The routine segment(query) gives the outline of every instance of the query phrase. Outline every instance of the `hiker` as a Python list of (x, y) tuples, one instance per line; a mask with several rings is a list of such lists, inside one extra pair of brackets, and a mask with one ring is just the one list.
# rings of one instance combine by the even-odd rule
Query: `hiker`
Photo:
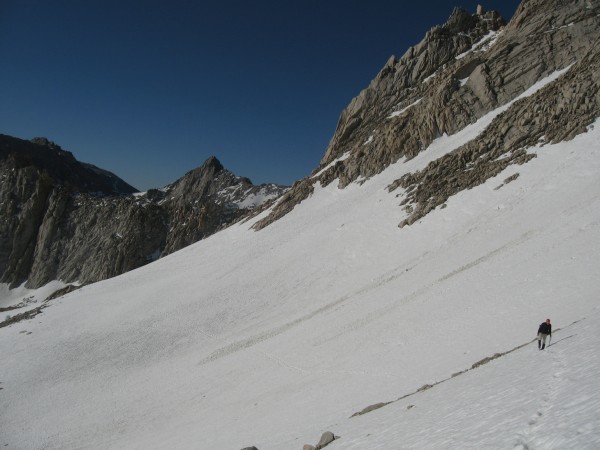
[(551, 330), (552, 328), (550, 323), (550, 319), (546, 319), (546, 321), (540, 324), (539, 328), (538, 329), (538, 347), (539, 351), (544, 349), (546, 344), (545, 344), (547, 336), (551, 336)]

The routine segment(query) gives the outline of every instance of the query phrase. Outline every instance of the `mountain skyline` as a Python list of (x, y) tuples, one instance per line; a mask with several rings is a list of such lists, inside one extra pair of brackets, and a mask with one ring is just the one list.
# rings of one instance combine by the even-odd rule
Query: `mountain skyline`
[[(253, 3), (229, 1), (218, 5), (148, 2), (142, 10), (132, 2), (22, 2), (4, 2), (0, 11), (0, 55), (9, 62), (0, 75), (0, 89), (5, 100), (0, 107), (1, 132), (24, 139), (45, 136), (73, 154), (78, 160), (109, 170), (142, 191), (167, 185), (215, 154), (233, 172), (249, 177), (254, 183), (292, 184), (316, 167), (332, 135), (341, 110), (369, 83), (392, 53), (399, 57), (422, 37), (423, 30), (445, 21), (456, 5), (474, 13), (477, 2), (430, 1), (427, 5), (380, 1), (368, 5), (360, 2), (304, 2), (290, 6), (268, 1)], [(519, 2), (484, 2), (485, 9), (497, 9), (509, 21)]]
[[(0, 373), (0, 447), (10, 449), (95, 448), (295, 450), (408, 449), (600, 449), (599, 351), (600, 152), (600, 4), (587, 0), (524, 0), (508, 25), (494, 12), (455, 10), (444, 24), (423, 32), (424, 38), (398, 58), (389, 58), (370, 83), (346, 106), (316, 170), (250, 212), (239, 208), (266, 196), (212, 158), (168, 189), (129, 195), (98, 195), (113, 179), (98, 169), (99, 187), (90, 184), (85, 163), (80, 177), (73, 176), (74, 159), (45, 140), (0, 143), (0, 268), (22, 276), (0, 286), (0, 354), (4, 355)], [(545, 348), (536, 346), (538, 324), (551, 318), (552, 332)], [(53, 151), (55, 164), (42, 164)]]
[[(600, 121), (587, 132), (568, 142), (535, 148), (539, 156), (521, 168), (519, 179), (496, 191), (515, 166), (475, 189), (465, 191), (414, 227), (398, 229), (396, 223), (404, 214), (386, 188), (396, 177), (436, 158), (428, 151), (406, 164), (400, 162), (360, 186), (320, 188), (310, 199), (267, 230), (253, 232), (250, 223), (240, 223), (143, 268), (80, 289), (51, 303), (38, 317), (0, 328), (0, 348), (6, 362), (1, 377), (0, 443), (8, 448), (183, 448), (240, 449), (254, 444), (260, 450), (300, 449), (328, 430), (340, 437), (327, 449), (365, 449), (526, 448), (598, 448), (598, 341), (598, 280), (592, 268), (597, 267), (599, 207), (598, 189)], [(553, 343), (542, 353), (532, 341), (539, 322), (550, 316), (555, 327)], [(445, 140), (448, 152), (471, 134), (485, 134), (484, 123), (474, 123), (469, 131)], [(41, 306), (30, 291), (28, 309)], [(364, 416), (350, 418), (370, 406), (375, 410)]]

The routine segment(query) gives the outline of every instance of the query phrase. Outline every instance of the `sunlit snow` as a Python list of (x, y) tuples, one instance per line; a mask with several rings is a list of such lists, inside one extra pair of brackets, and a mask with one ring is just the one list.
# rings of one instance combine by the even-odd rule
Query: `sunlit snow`
[[(512, 166), (482, 185), (449, 198), (446, 208), (435, 210), (411, 226), (398, 228), (406, 213), (402, 209), (403, 190), (388, 192), (387, 186), (402, 175), (420, 168), (481, 133), (497, 114), (497, 110), (454, 136), (443, 136), (411, 161), (401, 160), (373, 178), (338, 189), (335, 182), (323, 188), (317, 181), (314, 193), (283, 218), (258, 232), (250, 228), (263, 214), (127, 274), (86, 287), (54, 301), (35, 318), (0, 329), (0, 448), (18, 449), (59, 448), (175, 448), (238, 449), (253, 445), (262, 450), (301, 449), (304, 444), (314, 444), (327, 429), (339, 436), (327, 449), (478, 449), (482, 448), (591, 449), (600, 448), (600, 352), (600, 281), (598, 259), (600, 252), (600, 122), (569, 142), (530, 148), (538, 156), (526, 165)], [(540, 322), (550, 316), (555, 328), (552, 345), (542, 352), (532, 342)], [(349, 416), (377, 402), (393, 402), (358, 418)], [(522, 347), (473, 370), (467, 370), (481, 359)], [(520, 177), (498, 189), (503, 180), (517, 172)], [(427, 384), (434, 387), (414, 393)]]
[(312, 176), (312, 178), (316, 178), (318, 177), (336, 164), (341, 161), (343, 161), (350, 157), (351, 153), (350, 151), (346, 152), (341, 156), (337, 158), (331, 162), (317, 173), (316, 174)]
[(415, 101), (411, 104), (400, 110), (392, 112), (388, 117), (388, 119), (391, 118), (399, 116), (412, 107), (418, 104), (422, 99), (421, 98)]
[(501, 31), (494, 31), (490, 31), (484, 36), (474, 45), (468, 50), (456, 56), (455, 59), (458, 60), (462, 59), (466, 56), (475, 51), (480, 52), (489, 50), (495, 43), (500, 35), (501, 35)]

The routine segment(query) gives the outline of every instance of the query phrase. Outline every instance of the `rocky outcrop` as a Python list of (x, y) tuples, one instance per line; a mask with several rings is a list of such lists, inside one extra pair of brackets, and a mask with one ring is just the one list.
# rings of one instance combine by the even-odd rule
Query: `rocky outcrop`
[(339, 438), (329, 431), (323, 433), (318, 443), (315, 448), (316, 450), (320, 450), (322, 449), (334, 441), (334, 440)]
[[(492, 110), (508, 103), (543, 77), (585, 59), (599, 37), (600, 7), (597, 2), (548, 0), (524, 0), (508, 25), (496, 12), (479, 8), (475, 15), (456, 8), (446, 23), (429, 31), (421, 42), (407, 51), (399, 60), (392, 56), (369, 86), (357, 96), (341, 114), (335, 133), (318, 168), (308, 177), (296, 183), (266, 217), (255, 225), (258, 230), (286, 214), (311, 194), (315, 183), (326, 185), (336, 180), (340, 189), (357, 180), (374, 176), (401, 158), (411, 159), (428, 147), (433, 140), (445, 134), (454, 134)], [(519, 156), (519, 149), (525, 141), (516, 137), (519, 133), (512, 122), (514, 114), (527, 122), (527, 129), (542, 107), (532, 104), (516, 104), (510, 109), (529, 108), (527, 112), (509, 113), (494, 126), (506, 128), (514, 138), (502, 140), (502, 153), (516, 152), (510, 163), (525, 163), (527, 158)], [(547, 101), (573, 102), (577, 109), (584, 96), (570, 95), (552, 99), (546, 94)], [(585, 129), (585, 119), (581, 125), (574, 128), (564, 124), (570, 131), (563, 133), (565, 138)], [(586, 118), (596, 115), (594, 102), (588, 100)], [(556, 113), (559, 121), (561, 108), (548, 104), (544, 110)], [(548, 122), (540, 123), (538, 128), (555, 126)], [(578, 64), (570, 70), (584, 70), (583, 65)]]
[[(320, 163), (311, 175), (295, 183), (288, 191), (276, 185), (253, 186), (250, 181), (227, 172), (214, 157), (170, 186), (134, 196), (131, 188), (100, 169), (77, 162), (73, 156), (45, 138), (25, 141), (0, 135), (0, 281), (14, 285), (26, 280), (32, 288), (54, 279), (85, 283), (117, 275), (195, 242), (250, 214), (271, 206), (268, 214), (254, 225), (259, 230), (288, 213), (313, 193), (315, 184), (327, 185), (336, 181), (339, 188), (373, 176), (401, 158), (412, 159), (442, 135), (453, 134), (500, 106), (507, 107), (479, 137), (414, 173), (409, 173), (388, 186), (399, 197), (407, 216), (399, 226), (410, 225), (437, 207), (444, 207), (448, 197), (484, 182), (514, 164), (525, 164), (536, 156), (528, 148), (542, 142), (558, 142), (582, 133), (600, 115), (598, 50), (600, 35), (600, 3), (588, 1), (524, 0), (508, 24), (495, 12), (480, 7), (474, 15), (456, 7), (446, 23), (430, 30), (421, 42), (407, 50), (401, 58), (391, 57), (367, 88), (360, 93), (341, 114), (334, 135)], [(564, 75), (534, 95), (516, 102), (512, 101), (539, 80), (560, 69), (570, 68)], [(264, 201), (281, 195), (274, 206)]]
[(319, 441), (316, 446), (310, 444), (306, 444), (303, 446), (303, 450), (320, 450), (324, 448), (335, 440), (340, 438), (332, 433), (333, 432), (327, 431), (322, 434), (322, 435)]
[[(534, 158), (535, 154), (525, 151), (530, 147), (572, 139), (576, 135), (584, 132), (600, 114), (600, 39), (591, 46), (589, 52), (563, 76), (534, 95), (520, 101), (494, 121), (480, 138), (476, 139), (435, 161), (419, 172), (406, 174), (389, 187), (390, 192), (401, 186), (406, 192), (403, 204), (409, 215), (399, 226), (410, 225), (432, 210), (441, 205), (451, 196), (463, 190), (472, 188), (495, 176), (511, 164), (523, 164)], [(514, 174), (503, 182), (507, 183), (516, 179)]]
[(136, 190), (109, 172), (78, 162), (72, 155), (46, 139), (40, 138), (31, 142), (0, 135), (0, 215), (0, 281), (14, 286), (26, 281), (28, 287), (38, 287), (52, 280), (85, 284), (112, 277), (136, 268), (197, 241), (232, 223), (258, 205), (281, 194), (284, 188), (276, 185), (254, 186), (248, 179), (236, 176), (223, 168), (216, 158), (210, 158), (200, 167), (190, 172), (176, 182), (162, 189), (139, 194), (130, 194)]
[(215, 157), (210, 157), (201, 167), (189, 172), (179, 180), (166, 188), (162, 205), (168, 214), (169, 230), (162, 254), (167, 254), (182, 248), (207, 236), (242, 217), (255, 207), (279, 196), (286, 188), (273, 184), (267, 184), (256, 186), (247, 178), (237, 176), (226, 170)]
[(68, 282), (88, 283), (112, 277), (141, 266), (157, 258), (164, 243), (167, 232), (167, 214), (157, 205), (151, 204), (142, 206), (131, 197), (98, 197), (57, 188), (49, 196), (43, 217), (38, 228), (37, 238), (34, 242), (35, 250), (29, 272), (20, 281), (28, 280), (28, 286), (35, 287), (56, 279)]

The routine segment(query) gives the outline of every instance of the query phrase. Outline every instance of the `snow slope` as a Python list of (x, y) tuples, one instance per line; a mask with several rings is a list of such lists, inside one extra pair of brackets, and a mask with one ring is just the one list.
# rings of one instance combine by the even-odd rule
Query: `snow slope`
[(569, 325), (554, 334), (552, 345), (541, 353), (533, 343), (515, 352), (461, 375), (443, 382), (430, 389), (398, 401), (363, 416), (344, 421), (338, 428), (340, 439), (330, 445), (327, 449), (483, 449), (600, 449), (600, 393), (598, 378), (600, 367), (600, 314), (596, 311), (590, 318)]
[[(0, 329), (0, 447), (9, 449), (66, 448), (167, 448), (238, 449), (252, 444), (264, 449), (301, 449), (304, 443), (315, 443), (325, 429), (342, 436), (330, 448), (598, 448), (598, 320), (600, 232), (600, 122), (572, 141), (528, 150), (539, 156), (524, 166), (514, 166), (477, 188), (459, 194), (412, 226), (397, 228), (406, 215), (399, 205), (404, 193), (385, 189), (392, 181), (484, 131), (485, 120), (456, 135), (438, 139), (427, 151), (410, 161), (400, 161), (378, 176), (340, 191), (334, 184), (319, 188), (294, 211), (258, 233), (250, 229), (252, 222), (241, 223), (133, 272), (83, 288), (55, 301), (34, 319)], [(359, 418), (348, 418), (368, 405), (395, 399), (442, 380), (495, 353), (508, 351), (531, 340), (546, 316), (559, 329), (553, 346), (541, 353), (531, 345)], [(520, 177), (496, 190), (503, 180), (517, 172)]]

